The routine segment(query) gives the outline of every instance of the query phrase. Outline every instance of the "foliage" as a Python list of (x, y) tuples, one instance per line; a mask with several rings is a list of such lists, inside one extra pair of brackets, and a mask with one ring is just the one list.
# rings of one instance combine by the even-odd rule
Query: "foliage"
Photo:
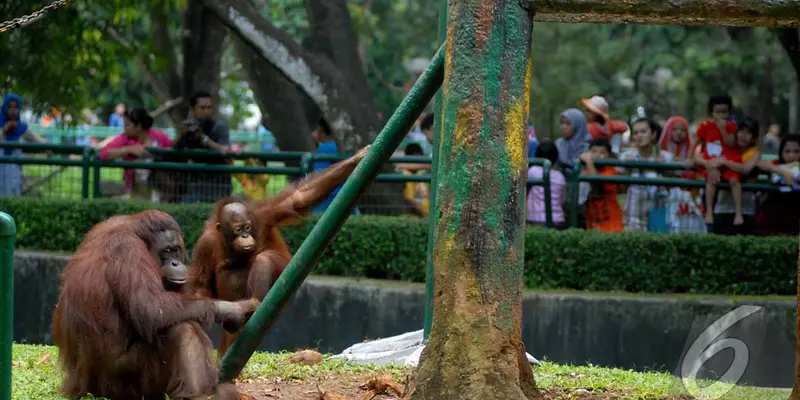
[[(655, 234), (633, 233), (612, 234), (579, 230), (556, 231), (538, 228), (527, 228), (525, 240), (525, 285), (530, 288), (659, 293), (684, 293), (758, 295), (795, 293), (798, 249), (795, 238), (761, 238), (690, 234)], [(350, 218), (334, 240), (315, 271), (321, 274), (424, 282), (427, 224), (421, 219), (404, 217), (361, 216)], [(0, 209), (16, 217), (18, 229), (18, 248), (66, 252), (73, 251), (93, 225), (116, 214), (131, 214), (150, 208), (160, 209), (173, 215), (184, 231), (189, 250), (201, 234), (212, 205), (153, 205), (149, 203), (106, 200), (88, 201), (65, 201), (0, 198)], [(283, 232), (291, 248), (296, 250), (314, 225), (315, 219), (311, 218), (299, 226), (285, 228)]]
[[(562, 395), (557, 398), (573, 398), (572, 394), (582, 397), (579, 392), (605, 393), (616, 399), (655, 400), (685, 394), (686, 390), (677, 378), (666, 372), (638, 372), (616, 368), (604, 368), (592, 365), (583, 366), (561, 365), (545, 361), (534, 370), (537, 383), (543, 390)], [(256, 352), (249, 361), (243, 373), (243, 378), (264, 382), (275, 382), (278, 378), (286, 385), (302, 382), (307, 383), (330, 379), (350, 382), (354, 385), (360, 384), (363, 379), (373, 374), (392, 374), (395, 381), (402, 382), (413, 371), (408, 367), (395, 364), (376, 366), (352, 363), (343, 360), (327, 359), (317, 366), (305, 366), (287, 362), (288, 353), (264, 353)], [(57, 391), (61, 374), (57, 366), (57, 349), (51, 346), (25, 345), (19, 344), (13, 346), (12, 400), (34, 399), (63, 400)], [(766, 400), (784, 400), (787, 396), (785, 390), (735, 386), (730, 392), (717, 394), (714, 398), (724, 395), (726, 399), (735, 400), (761, 399)], [(705, 388), (712, 382), (698, 381), (698, 387)], [(717, 385), (717, 389), (726, 389), (726, 385)]]

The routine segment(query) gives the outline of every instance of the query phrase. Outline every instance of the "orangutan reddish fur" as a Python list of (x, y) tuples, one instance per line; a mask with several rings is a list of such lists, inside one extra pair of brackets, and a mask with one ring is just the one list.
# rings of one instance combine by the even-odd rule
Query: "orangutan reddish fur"
[[(213, 213), (207, 222), (204, 232), (194, 248), (189, 280), (193, 293), (199, 296), (233, 301), (249, 297), (254, 297), (261, 300), (286, 267), (292, 256), (286, 243), (279, 231), (280, 227), (301, 221), (303, 217), (310, 215), (312, 208), (327, 197), (334, 188), (346, 179), (366, 153), (367, 147), (353, 157), (335, 164), (319, 174), (314, 175), (296, 184), (291, 185), (278, 194), (263, 200), (249, 202), (245, 204), (248, 218), (251, 222), (251, 234), (256, 242), (254, 248), (247, 257), (238, 259), (227, 253), (229, 247), (216, 225), (222, 220), (225, 206), (238, 202), (232, 199), (224, 199), (218, 202)], [(247, 272), (247, 290), (239, 293), (232, 293), (221, 290), (229, 282), (221, 282), (220, 275), (227, 270), (238, 270)], [(268, 282), (258, 282), (265, 279), (255, 273), (253, 267), (259, 258), (274, 269)], [(225, 330), (217, 353), (222, 356), (238, 334)]]
[[(179, 234), (181, 251), (185, 255), (180, 228), (171, 216), (159, 211), (146, 211), (135, 215), (115, 217), (94, 226), (64, 269), (61, 279), (61, 290), (52, 321), (54, 341), (59, 350), (59, 359), (65, 374), (61, 390), (68, 398), (79, 398), (89, 393), (117, 400), (163, 399), (165, 393), (175, 399), (213, 394), (219, 375), (210, 358), (211, 343), (202, 326), (215, 321), (214, 301), (190, 299), (184, 294), (167, 291), (163, 286), (159, 260), (155, 259), (147, 247), (156, 233), (171, 230)], [(186, 357), (188, 348), (196, 354), (188, 363)], [(236, 399), (237, 394), (233, 391), (229, 398)]]

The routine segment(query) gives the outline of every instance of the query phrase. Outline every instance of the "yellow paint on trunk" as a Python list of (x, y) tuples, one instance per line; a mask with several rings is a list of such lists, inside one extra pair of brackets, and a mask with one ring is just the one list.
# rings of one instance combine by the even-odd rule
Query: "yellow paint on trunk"
[(526, 167), (524, 137), (524, 116), (525, 112), (523, 108), (524, 98), (518, 100), (511, 105), (505, 116), (505, 143), (509, 156), (512, 170), (518, 170)]
[(530, 91), (532, 75), (532, 56), (529, 56), (526, 65), (524, 84), (524, 90), (523, 95), (525, 99), (524, 120), (526, 123), (528, 120), (531, 108), (531, 95)]

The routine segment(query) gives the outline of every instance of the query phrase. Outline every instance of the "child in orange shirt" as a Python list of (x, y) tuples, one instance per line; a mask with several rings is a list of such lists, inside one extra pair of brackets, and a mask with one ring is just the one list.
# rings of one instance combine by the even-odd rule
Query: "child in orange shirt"
[[(591, 191), (584, 205), (586, 225), (586, 229), (590, 230), (594, 229), (609, 232), (621, 232), (623, 228), (623, 215), (617, 199), (617, 185), (613, 183), (593, 183)], [(580, 155), (580, 159), (585, 163), (585, 168), (581, 175), (591, 175), (616, 176), (615, 167), (605, 166), (598, 170), (593, 161), (606, 159), (612, 157), (610, 141), (605, 138), (597, 138), (590, 142), (589, 151)]]
[(735, 206), (734, 226), (742, 225), (744, 221), (742, 211), (742, 191), (739, 173), (724, 165), (726, 161), (736, 163), (742, 163), (742, 155), (736, 143), (737, 123), (728, 120), (732, 107), (732, 99), (728, 94), (711, 96), (708, 103), (707, 111), (710, 118), (701, 123), (697, 131), (697, 139), (701, 150), (695, 154), (698, 173), (706, 179), (705, 208), (705, 224), (713, 224), (713, 208), (719, 179), (729, 182), (731, 186), (731, 191)]

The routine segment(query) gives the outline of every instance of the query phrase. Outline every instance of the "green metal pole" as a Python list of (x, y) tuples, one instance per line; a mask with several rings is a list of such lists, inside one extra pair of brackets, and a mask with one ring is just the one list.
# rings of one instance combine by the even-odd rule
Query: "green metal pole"
[(98, 199), (102, 197), (101, 188), (101, 168), (99, 155), (94, 155), (91, 160), (92, 167), (93, 167), (92, 171), (93, 179), (92, 178), (93, 188), (92, 192), (93, 194), (93, 198)]
[[(441, 90), (437, 92), (435, 99), (434, 122), (434, 130), (431, 159), (431, 181), (429, 191), (428, 239), (427, 243), (426, 258), (426, 283), (425, 287), (426, 293), (425, 301), (423, 334), (424, 342), (428, 339), (432, 323), (433, 315), (434, 282), (433, 265), (433, 255), (435, 229), (437, 221), (436, 202), (437, 173), (439, 146), (441, 142), (442, 112), (442, 96)], [(438, 40), (440, 45), (445, 42), (447, 34), (447, 24), (448, 0), (439, 0), (439, 15)]]
[(90, 186), (90, 182), (91, 178), (90, 176), (91, 164), (94, 151), (90, 146), (84, 149), (82, 156), (82, 164), (81, 181), (82, 185), (81, 190), (81, 196), (84, 200), (89, 198)]
[(550, 160), (543, 160), (543, 183), (545, 203), (546, 223), (547, 228), (553, 228), (554, 226), (552, 215), (552, 204), (551, 189), (550, 174), (552, 166)]
[(12, 359), (13, 325), (14, 272), (14, 252), (16, 232), (15, 220), (8, 214), (0, 212), (0, 257), (0, 297), (2, 301), (0, 305), (0, 400), (11, 400)]
[(428, 102), (432, 99), (442, 82), (444, 73), (444, 48), (440, 47), (424, 73), (418, 80), (377, 137), (371, 148), (344, 184), (340, 191), (299, 248), (285, 269), (242, 330), (240, 334), (222, 358), (220, 364), (220, 377), (222, 382), (228, 382), (238, 375), (292, 295), (312, 270), (327, 247), (353, 210), (360, 196), (382, 167), (390, 158)]

